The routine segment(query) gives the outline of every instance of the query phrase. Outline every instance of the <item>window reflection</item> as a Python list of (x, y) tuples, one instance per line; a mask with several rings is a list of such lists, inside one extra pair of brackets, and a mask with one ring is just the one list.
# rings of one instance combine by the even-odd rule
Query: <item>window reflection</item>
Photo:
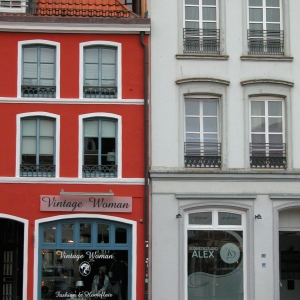
[(118, 243), (127, 243), (127, 229), (125, 228), (117, 227), (115, 231), (115, 242)]
[(98, 224), (98, 243), (109, 243), (109, 225), (105, 224), (100, 224), (102, 223)]
[(62, 243), (68, 243), (70, 244), (74, 243), (74, 226), (71, 222), (71, 224), (62, 224)]
[(80, 243), (91, 243), (91, 223), (80, 223)]
[(54, 226), (48, 226), (50, 227), (45, 227), (44, 230), (44, 243), (55, 243), (56, 227)]

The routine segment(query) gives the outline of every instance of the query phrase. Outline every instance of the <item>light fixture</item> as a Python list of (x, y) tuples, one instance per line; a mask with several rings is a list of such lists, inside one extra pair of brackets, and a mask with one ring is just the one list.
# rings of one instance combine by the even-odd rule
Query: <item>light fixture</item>
[(78, 287), (80, 293), (80, 289), (83, 285), (84, 287), (84, 285), (83, 281), (79, 280), (81, 281), (76, 281), (76, 282), (75, 286)]
[(90, 192), (92, 193), (84, 192), (64, 192), (63, 188), (60, 193), (60, 196), (114, 196), (114, 194), (110, 189), (109, 193), (97, 192)]
[(182, 218), (181, 214), (177, 214), (176, 217), (177, 219)]
[(255, 215), (255, 219), (260, 219), (258, 220), (262, 219), (262, 216), (260, 214), (256, 214), (258, 215)]

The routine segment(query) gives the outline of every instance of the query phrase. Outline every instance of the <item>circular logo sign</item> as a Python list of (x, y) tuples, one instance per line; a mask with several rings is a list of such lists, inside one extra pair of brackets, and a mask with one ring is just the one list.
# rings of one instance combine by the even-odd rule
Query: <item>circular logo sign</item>
[(225, 263), (232, 264), (238, 261), (238, 260), (240, 256), (240, 251), (238, 247), (235, 244), (231, 243), (227, 243), (223, 245), (220, 251), (220, 254), (221, 258)]
[(79, 267), (79, 271), (82, 276), (88, 276), (90, 274), (91, 270), (91, 265), (87, 262), (85, 261), (81, 263)]

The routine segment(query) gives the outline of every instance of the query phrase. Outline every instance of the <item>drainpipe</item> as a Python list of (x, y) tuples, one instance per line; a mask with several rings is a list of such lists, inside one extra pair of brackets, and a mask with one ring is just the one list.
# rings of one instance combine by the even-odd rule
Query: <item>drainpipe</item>
[(149, 119), (148, 96), (148, 48), (144, 40), (145, 36), (145, 32), (140, 32), (140, 41), (144, 49), (144, 227), (145, 249), (145, 271), (144, 294), (144, 299), (147, 300), (149, 296), (149, 285), (148, 287), (149, 280), (149, 276), (148, 278), (149, 272), (149, 181), (148, 183), (149, 175)]

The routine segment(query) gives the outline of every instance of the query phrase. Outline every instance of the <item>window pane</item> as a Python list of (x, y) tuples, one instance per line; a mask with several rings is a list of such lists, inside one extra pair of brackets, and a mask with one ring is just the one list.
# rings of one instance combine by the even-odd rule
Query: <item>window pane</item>
[(203, 104), (203, 115), (206, 116), (217, 116), (217, 102), (215, 101), (204, 101)]
[(86, 48), (85, 51), (85, 62), (88, 63), (98, 63), (99, 55), (98, 48), (89, 48), (91, 49)]
[(61, 235), (62, 233), (62, 238), (61, 242), (63, 243), (67, 243), (72, 244), (74, 243), (74, 226), (71, 222), (70, 224), (62, 224), (62, 228)]
[(37, 77), (37, 64), (33, 63), (25, 63), (23, 67), (23, 78), (31, 78), (36, 79)]
[(263, 24), (261, 23), (254, 23), (256, 24), (251, 23), (250, 25), (249, 23), (249, 29), (254, 30), (263, 30)]
[(266, 6), (269, 7), (279, 7), (279, 0), (266, 0)]
[(188, 4), (199, 5), (199, 0), (185, 0), (185, 4)]
[(99, 69), (98, 65), (94, 64), (86, 64), (85, 67), (85, 78), (88, 79), (98, 79), (99, 75)]
[(91, 223), (80, 223), (80, 237), (79, 242), (82, 243), (91, 243)]
[(187, 133), (186, 136), (186, 142), (200, 142), (200, 136), (199, 134)]
[(109, 225), (103, 224), (98, 224), (98, 243), (109, 243)]
[[(267, 30), (271, 30), (278, 31), (278, 34), (277, 32), (275, 36), (275, 33), (272, 33), (272, 35), (279, 38), (280, 36), (280, 31), (279, 33), (280, 29), (280, 24), (268, 23), (267, 24)], [(279, 44), (279, 41), (278, 42)]]
[(249, 6), (262, 6), (262, 0), (249, 0)]
[(104, 48), (103, 50), (102, 48), (102, 63), (104, 63), (115, 64), (116, 62), (116, 50), (114, 49), (108, 49)]
[(265, 135), (261, 134), (252, 134), (252, 143), (265, 143)]
[(45, 227), (44, 230), (44, 243), (55, 243), (56, 227), (54, 226), (48, 226), (50, 227)]
[(201, 8), (203, 9), (203, 20), (216, 20), (216, 8), (212, 7), (205, 7)]
[(116, 66), (114, 65), (102, 65), (102, 78), (103, 80), (108, 79), (113, 79), (114, 81), (115, 77), (116, 71)]
[(269, 143), (279, 143), (279, 144), (283, 143), (283, 138), (282, 134), (270, 134), (269, 137)]
[(54, 80), (42, 79), (40, 81), (40, 86), (54, 86), (55, 85)]
[(217, 126), (217, 118), (213, 117), (207, 117), (203, 118), (203, 132), (216, 132), (218, 131)]
[(199, 20), (199, 11), (198, 7), (185, 7), (185, 19), (192, 20)]
[(85, 80), (84, 83), (85, 86), (96, 87), (100, 86), (99, 85), (99, 80)]
[(41, 155), (54, 154), (54, 142), (53, 138), (45, 138), (41, 137), (40, 140), (40, 153)]
[(218, 224), (221, 225), (242, 225), (242, 222), (241, 215), (233, 213), (222, 212), (218, 212)]
[(200, 213), (195, 213), (189, 214), (189, 224), (206, 225), (212, 225), (212, 212), (202, 212)]
[(244, 299), (243, 284), (243, 231), (191, 230), (187, 231), (188, 238), (187, 249), (188, 247), (187, 264), (188, 268), (187, 273), (188, 277), (187, 284), (188, 299), (202, 299), (200, 300), (222, 299), (239, 300)]
[(264, 116), (265, 114), (265, 102), (263, 101), (251, 101), (251, 115), (254, 116)]
[(200, 122), (199, 118), (193, 117), (195, 118), (187, 117), (186, 120), (186, 131), (189, 132), (200, 132)]
[(36, 155), (32, 155), (22, 154), (22, 164), (36, 164)]
[[(217, 22), (203, 22), (203, 29), (215, 29), (217, 28), (216, 23)], [(212, 35), (212, 33), (209, 34)]]
[(54, 163), (54, 159), (53, 155), (40, 155), (39, 158), (39, 165), (53, 165)]
[(54, 63), (55, 51), (55, 49), (49, 48), (41, 48), (41, 62), (44, 63)]
[(36, 120), (22, 120), (22, 128), (23, 136), (36, 136)]
[(199, 27), (199, 22), (194, 22), (186, 21), (185, 24), (185, 28), (194, 28), (198, 29)]
[(204, 134), (203, 137), (203, 141), (209, 143), (217, 143), (218, 141), (218, 135), (216, 134)]
[(36, 154), (36, 138), (30, 137), (23, 137), (22, 142), (22, 154)]
[(127, 229), (125, 228), (117, 227), (115, 230), (115, 243), (120, 243), (124, 244), (127, 243)]
[(54, 135), (54, 121), (50, 120), (40, 120), (40, 136), (49, 136), (53, 137)]
[(282, 132), (282, 118), (269, 118), (269, 132)]
[(98, 137), (98, 122), (97, 120), (94, 120), (90, 121), (85, 121), (84, 124), (84, 136), (87, 137)]
[(101, 122), (102, 126), (102, 138), (107, 137), (114, 137), (116, 136), (115, 127), (116, 123), (113, 121), (104, 121), (104, 120)]
[(268, 112), (269, 116), (282, 116), (282, 102), (276, 101), (269, 101), (268, 104)]
[(254, 132), (265, 132), (265, 118), (257, 117), (252, 117), (251, 120), (251, 131)]
[(33, 48), (24, 48), (23, 57), (23, 61), (26, 62), (37, 62), (37, 48), (35, 47)]
[(53, 79), (54, 77), (54, 65), (52, 64), (41, 64), (40, 67), (40, 78), (49, 79)]
[(269, 22), (280, 22), (280, 10), (278, 9), (267, 9), (266, 12), (266, 21)]
[(263, 10), (261, 9), (254, 8), (250, 8), (249, 11), (249, 20), (252, 21), (258, 22), (261, 21), (262, 23), (263, 19)]
[(199, 101), (186, 100), (185, 103), (186, 116), (187, 115), (199, 115)]
[(216, 5), (216, 0), (202, 0), (202, 5)]
[(84, 165), (99, 165), (98, 155), (84, 155)]

